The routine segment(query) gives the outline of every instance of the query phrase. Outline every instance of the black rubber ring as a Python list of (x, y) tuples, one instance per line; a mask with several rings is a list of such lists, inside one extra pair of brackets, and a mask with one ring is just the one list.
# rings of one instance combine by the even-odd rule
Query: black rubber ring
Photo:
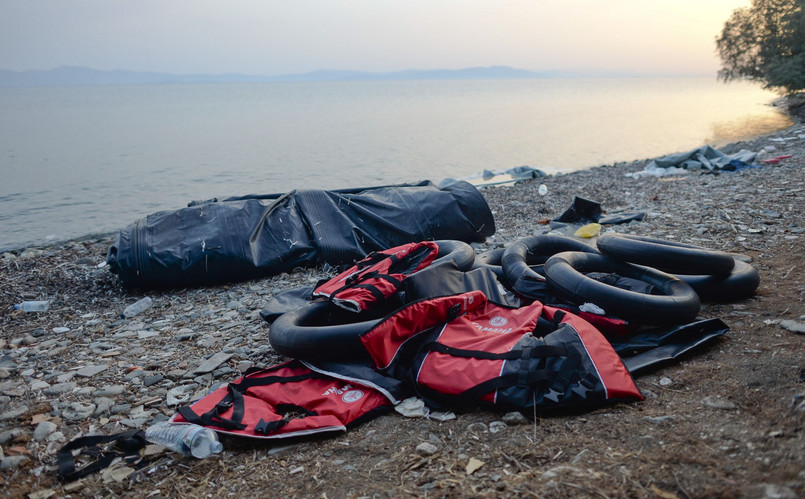
[[(699, 312), (701, 304), (698, 295), (688, 284), (673, 276), (652, 268), (635, 266), (617, 261), (604, 255), (578, 252), (565, 252), (553, 256), (546, 263), (544, 268), (549, 285), (570, 300), (579, 305), (588, 302), (603, 308), (608, 315), (613, 315), (637, 324), (652, 325), (670, 325), (691, 322)], [(644, 294), (615, 287), (595, 280), (585, 275), (586, 272), (606, 272), (643, 281), (652, 285), (659, 294)]]
[(680, 279), (690, 285), (696, 292), (702, 302), (725, 302), (744, 299), (752, 296), (759, 286), (760, 278), (758, 271), (751, 265), (736, 259), (732, 271), (728, 276), (708, 275), (675, 275)]
[(616, 233), (606, 233), (598, 238), (597, 245), (600, 252), (617, 260), (655, 268), (669, 273), (691, 275), (727, 275), (733, 270), (734, 260), (730, 254), (697, 246), (659, 239)]
[(541, 283), (545, 283), (545, 278), (529, 266), (543, 263), (555, 254), (567, 251), (574, 251), (598, 254), (598, 250), (594, 247), (576, 239), (564, 236), (544, 234), (525, 238), (513, 243), (505, 249), (501, 262), (508, 286), (520, 295), (540, 299), (542, 288)]

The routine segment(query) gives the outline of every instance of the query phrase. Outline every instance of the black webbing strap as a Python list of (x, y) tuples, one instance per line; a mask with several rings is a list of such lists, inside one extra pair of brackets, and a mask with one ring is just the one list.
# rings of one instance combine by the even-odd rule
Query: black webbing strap
[(567, 349), (562, 346), (542, 345), (526, 348), (513, 350), (502, 353), (495, 353), (477, 350), (460, 349), (437, 342), (431, 342), (423, 345), (422, 349), (446, 354), (457, 357), (468, 358), (474, 358), (488, 360), (512, 360), (528, 358), (543, 358), (567, 355)]
[[(60, 449), (57, 454), (58, 473), (61, 480), (66, 481), (73, 481), (108, 467), (114, 459), (122, 455), (127, 461), (132, 462), (140, 457), (139, 452), (146, 444), (145, 433), (141, 430), (133, 430), (126, 432), (110, 435), (95, 435), (79, 437), (69, 442)], [(81, 449), (81, 453), (97, 458), (94, 461), (77, 470), (72, 450)], [(113, 449), (101, 449), (99, 445), (108, 443), (115, 442)]]

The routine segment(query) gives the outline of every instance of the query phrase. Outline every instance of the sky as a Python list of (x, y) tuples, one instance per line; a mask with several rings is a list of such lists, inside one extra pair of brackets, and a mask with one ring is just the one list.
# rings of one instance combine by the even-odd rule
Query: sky
[(262, 75), (300, 73), (321, 69), (356, 70), (383, 72), (410, 69), (448, 69), (500, 65), (536, 71), (599, 71), (653, 75), (714, 76), (719, 67), (714, 41), (733, 9), (749, 5), (749, 0), (261, 0), (0, 0), (0, 69), (20, 71), (68, 66), (191, 74), (236, 73)]

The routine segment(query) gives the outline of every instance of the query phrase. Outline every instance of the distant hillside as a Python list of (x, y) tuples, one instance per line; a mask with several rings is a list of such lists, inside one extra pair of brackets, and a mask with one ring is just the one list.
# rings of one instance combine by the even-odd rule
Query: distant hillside
[(49, 70), (12, 71), (0, 69), (0, 86), (72, 86), (95, 85), (124, 85), (223, 82), (315, 81), (366, 81), (436, 79), (493, 79), (544, 78), (546, 74), (502, 66), (483, 67), (452, 70), (447, 69), (427, 70), (408, 70), (384, 73), (340, 70), (321, 70), (305, 73), (270, 76), (235, 74), (225, 74), (207, 75), (203, 74), (181, 75), (153, 72), (138, 72), (122, 70), (104, 71), (83, 67), (65, 66)]

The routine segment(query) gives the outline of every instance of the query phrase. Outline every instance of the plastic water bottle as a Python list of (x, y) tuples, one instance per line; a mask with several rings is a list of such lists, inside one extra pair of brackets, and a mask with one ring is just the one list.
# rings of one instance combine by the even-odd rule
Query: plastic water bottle
[(21, 310), (25, 312), (40, 312), (49, 310), (50, 302), (48, 301), (24, 301), (13, 306), (14, 310)]
[(151, 297), (146, 297), (126, 307), (121, 315), (121, 318), (127, 318), (132, 317), (142, 312), (152, 306), (153, 303)]
[(145, 429), (145, 436), (148, 441), (162, 446), (186, 456), (192, 456), (199, 459), (203, 459), (223, 451), (223, 445), (218, 441), (216, 433), (212, 430), (198, 425), (187, 423), (181, 423), (159, 422)]
[(541, 196), (545, 196), (548, 192), (547, 186), (544, 184), (540, 184), (538, 188), (538, 194)]

